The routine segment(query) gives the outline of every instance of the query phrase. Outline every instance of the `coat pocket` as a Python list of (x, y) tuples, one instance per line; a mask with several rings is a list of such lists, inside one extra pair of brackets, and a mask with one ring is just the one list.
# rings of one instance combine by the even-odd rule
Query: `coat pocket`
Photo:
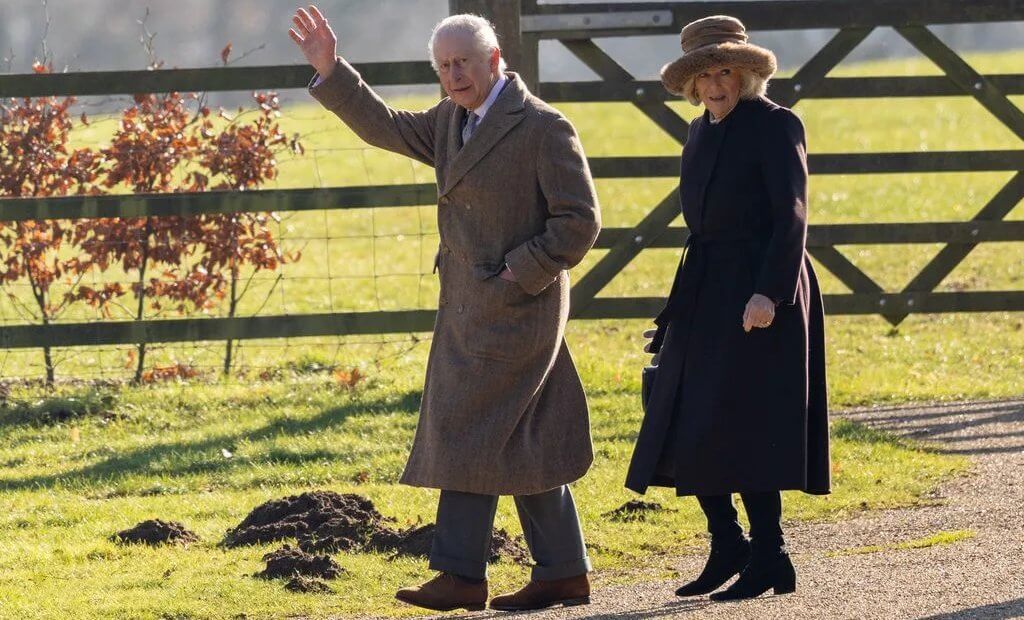
[(466, 305), (466, 318), (469, 328), (466, 332), (465, 345), (467, 352), (475, 357), (506, 362), (517, 362), (534, 357), (540, 344), (543, 305), (534, 302), (518, 283), (504, 280), (495, 274), (477, 284), (476, 290)]

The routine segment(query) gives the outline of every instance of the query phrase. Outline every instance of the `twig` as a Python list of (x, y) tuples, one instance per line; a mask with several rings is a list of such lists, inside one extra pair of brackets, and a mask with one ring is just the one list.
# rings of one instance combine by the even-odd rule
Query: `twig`
[(224, 66), (229, 66), (240, 61), (253, 54), (266, 48), (266, 43), (261, 43), (261, 44), (245, 52), (240, 56), (224, 63)]
[(155, 48), (155, 40), (157, 33), (150, 32), (147, 25), (151, 12), (147, 5), (143, 18), (137, 21), (142, 30), (139, 40), (147, 54), (147, 69), (158, 69), (163, 63), (157, 60)]
[(50, 61), (48, 43), (48, 38), (51, 22), (51, 17), (48, 8), (48, 0), (41, 0), (41, 4), (44, 12), (44, 28), (41, 41), (42, 47), (42, 61), (44, 65), (49, 65)]

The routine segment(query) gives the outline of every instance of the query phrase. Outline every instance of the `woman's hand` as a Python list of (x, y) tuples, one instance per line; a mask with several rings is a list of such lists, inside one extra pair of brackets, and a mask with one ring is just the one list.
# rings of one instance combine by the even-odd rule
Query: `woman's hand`
[(767, 328), (772, 324), (775, 314), (775, 305), (773, 301), (763, 295), (755, 293), (747, 303), (743, 317), (743, 328), (745, 332), (749, 332), (754, 328)]
[[(643, 331), (643, 337), (649, 340), (645, 345), (643, 350), (647, 353), (651, 353), (652, 340), (656, 333), (657, 329), (651, 329)], [(651, 360), (651, 365), (656, 366), (660, 363), (660, 359), (661, 351), (657, 352)]]
[(308, 62), (309, 62), (324, 80), (333, 72), (337, 54), (337, 38), (327, 21), (315, 5), (310, 5), (308, 11), (302, 8), (298, 9), (293, 17), (295, 28), (289, 29), (289, 34), (293, 40), (300, 48)]

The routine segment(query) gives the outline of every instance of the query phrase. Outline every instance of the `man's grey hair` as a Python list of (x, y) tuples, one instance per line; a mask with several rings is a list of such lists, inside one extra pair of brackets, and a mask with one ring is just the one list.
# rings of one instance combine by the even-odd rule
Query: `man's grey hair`
[[(756, 74), (746, 69), (733, 67), (733, 70), (739, 73), (741, 80), (739, 96), (741, 100), (755, 99), (766, 94), (767, 90), (768, 81)], [(689, 102), (693, 105), (700, 105), (701, 101), (696, 89), (696, 75), (685, 82), (682, 91)]]
[[(492, 24), (485, 18), (471, 14), (461, 14), (450, 16), (439, 22), (434, 28), (428, 43), (428, 49), (432, 66), (437, 71), (439, 67), (434, 52), (436, 41), (443, 35), (455, 33), (463, 33), (471, 35), (474, 39), (477, 48), (482, 56), (489, 57), (496, 50), (500, 50), (498, 38)], [(507, 67), (504, 57), (499, 60), (499, 71), (504, 72)]]

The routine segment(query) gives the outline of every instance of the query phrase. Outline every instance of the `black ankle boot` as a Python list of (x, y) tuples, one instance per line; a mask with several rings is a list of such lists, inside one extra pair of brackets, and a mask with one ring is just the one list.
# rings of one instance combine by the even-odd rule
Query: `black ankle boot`
[(676, 595), (682, 597), (702, 595), (715, 591), (731, 578), (744, 570), (750, 558), (750, 543), (743, 536), (727, 543), (717, 542), (712, 539), (709, 557), (703, 571), (697, 579), (682, 586), (676, 590)]
[(770, 554), (760, 553), (753, 553), (750, 562), (740, 575), (739, 579), (723, 592), (712, 594), (710, 598), (714, 601), (727, 601), (753, 598), (761, 595), (770, 590), (774, 590), (775, 595), (793, 593), (796, 589), (796, 578), (795, 569), (788, 554), (783, 551)]

